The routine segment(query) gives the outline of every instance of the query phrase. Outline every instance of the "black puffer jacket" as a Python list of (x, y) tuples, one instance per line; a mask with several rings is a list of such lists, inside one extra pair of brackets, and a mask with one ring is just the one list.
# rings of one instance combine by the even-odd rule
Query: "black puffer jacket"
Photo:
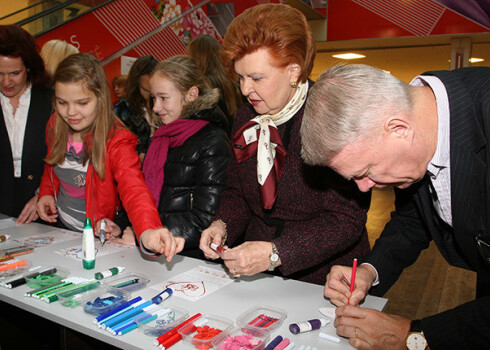
[(210, 225), (218, 207), (221, 194), (226, 184), (226, 169), (232, 153), (230, 142), (228, 136), (223, 128), (226, 124), (226, 118), (222, 111), (216, 106), (219, 95), (217, 88), (185, 106), (183, 113), (183, 118), (208, 120), (210, 123), (200, 130), (186, 141), (182, 146), (170, 149), (164, 167), (164, 180), (158, 208), (162, 222), (174, 235), (184, 237), (186, 241), (184, 251), (184, 255), (199, 257), (198, 250), (200, 236), (202, 231)]

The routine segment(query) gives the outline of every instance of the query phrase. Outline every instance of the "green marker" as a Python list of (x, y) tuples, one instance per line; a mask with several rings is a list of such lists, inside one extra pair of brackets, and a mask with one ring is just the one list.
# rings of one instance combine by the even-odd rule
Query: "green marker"
[(135, 284), (139, 282), (139, 280), (137, 277), (136, 279), (132, 279), (121, 283), (113, 286), (115, 288), (122, 288), (130, 285)]
[(95, 242), (93, 230), (90, 218), (86, 218), (85, 224), (83, 232), (82, 244), (83, 256), (82, 262), (83, 264), (83, 268), (88, 270), (95, 268)]
[(125, 267), (117, 266), (119, 267), (114, 267), (107, 270), (95, 273), (95, 279), (100, 280), (104, 279), (105, 278), (113, 276), (121, 272), (125, 269)]

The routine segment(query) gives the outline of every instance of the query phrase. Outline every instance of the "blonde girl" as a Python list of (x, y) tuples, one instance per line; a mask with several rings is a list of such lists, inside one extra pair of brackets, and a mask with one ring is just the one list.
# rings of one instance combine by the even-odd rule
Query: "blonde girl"
[(44, 172), (41, 181), (38, 209), (40, 217), (47, 222), (54, 223), (60, 218), (58, 225), (72, 230), (81, 231), (85, 217), (91, 218), (94, 224), (105, 218), (113, 220), (120, 206), (119, 197), (127, 212), (139, 241), (147, 250), (165, 254), (169, 262), (177, 250), (176, 240), (163, 228), (151, 194), (145, 184), (140, 169), (139, 158), (135, 150), (137, 138), (117, 120), (112, 110), (109, 86), (102, 66), (92, 54), (80, 53), (68, 57), (61, 62), (54, 74), (53, 79), (55, 94), (54, 100), (55, 112), (48, 123), (46, 134), (48, 150)]

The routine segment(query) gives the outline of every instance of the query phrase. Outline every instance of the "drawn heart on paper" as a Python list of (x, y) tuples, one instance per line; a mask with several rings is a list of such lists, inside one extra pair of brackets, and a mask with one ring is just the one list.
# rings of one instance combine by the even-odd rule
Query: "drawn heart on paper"
[(171, 288), (176, 292), (180, 292), (185, 295), (189, 297), (199, 297), (203, 296), (206, 292), (206, 291), (203, 280), (198, 282), (169, 282), (166, 286), (166, 288)]

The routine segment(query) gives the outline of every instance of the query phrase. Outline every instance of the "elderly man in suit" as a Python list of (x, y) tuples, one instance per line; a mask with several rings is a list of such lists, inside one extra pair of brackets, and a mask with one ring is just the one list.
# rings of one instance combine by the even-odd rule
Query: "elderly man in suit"
[[(396, 187), (396, 209), (373, 249), (357, 271), (354, 292), (349, 291), (352, 268), (339, 266), (333, 267), (327, 278), (324, 293), (338, 308), (335, 324), (338, 334), (349, 338), (350, 344), (359, 349), (387, 348), (430, 349), (482, 349), (490, 346), (490, 147), (490, 67), (463, 68), (458, 70), (426, 72), (407, 84), (381, 70), (365, 65), (334, 66), (324, 72), (311, 90), (302, 125), (302, 156), (307, 163), (328, 166), (346, 178), (354, 180), (361, 191), (392, 185)], [(477, 272), (477, 299), (454, 309), (419, 320), (414, 320), (356, 307), (368, 293), (381, 296), (390, 288), (404, 269), (416, 260), (421, 250), (426, 249), (432, 239), (449, 264)]]

